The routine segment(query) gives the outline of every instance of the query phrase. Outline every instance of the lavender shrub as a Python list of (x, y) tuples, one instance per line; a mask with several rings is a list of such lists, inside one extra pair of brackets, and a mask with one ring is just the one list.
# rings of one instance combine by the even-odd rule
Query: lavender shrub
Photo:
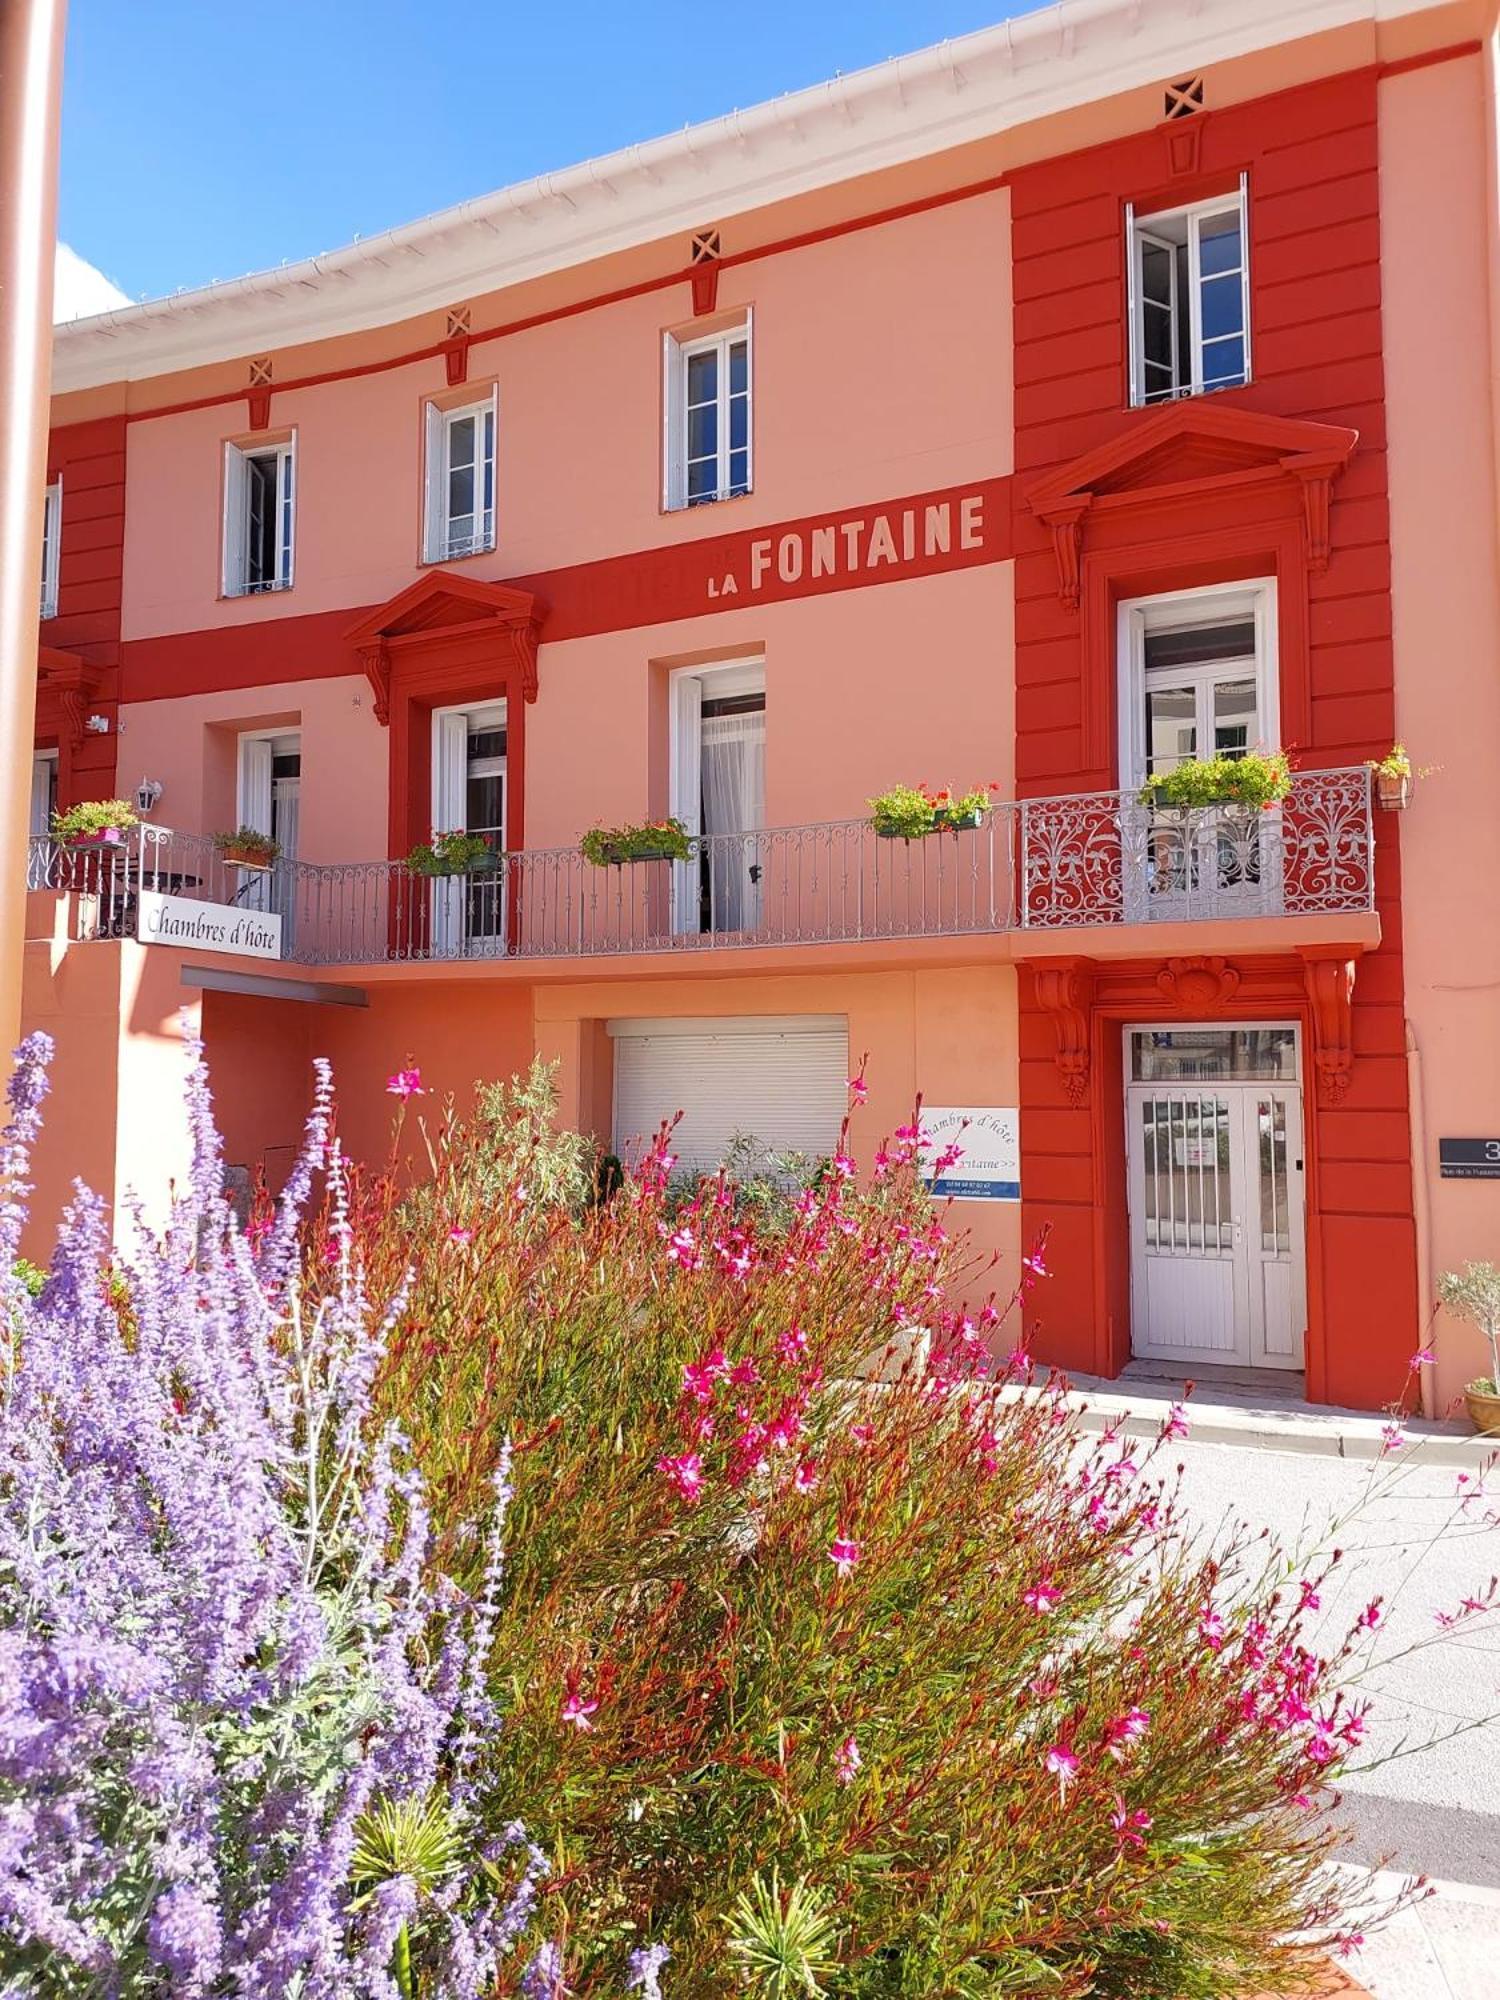
[[(397, 1433), (370, 1421), (370, 1389), (395, 1311), (373, 1312), (353, 1257), (326, 1070), (277, 1220), (257, 1248), (236, 1230), (221, 1195), (221, 1161), (201, 1052), (193, 1050), (189, 1090), (195, 1149), (190, 1181), (159, 1237), (137, 1218), (129, 1253), (113, 1252), (101, 1202), (79, 1187), (39, 1297), (13, 1275), (51, 1044), (40, 1034), (23, 1044), (9, 1088), (12, 1118), (0, 1146), (0, 1884), (0, 1995), (138, 1994), (470, 1999), (493, 1990), (502, 1959), (543, 1948), (529, 1932), (545, 1859), (515, 1823), (487, 1842), (472, 1764), (496, 1722), (484, 1687), (499, 1586), (509, 1463), (501, 1456), (480, 1587), (472, 1598), (432, 1571), (424, 1493)], [(332, 1270), (310, 1304), (298, 1279), (300, 1213), (320, 1175), (330, 1192)]]

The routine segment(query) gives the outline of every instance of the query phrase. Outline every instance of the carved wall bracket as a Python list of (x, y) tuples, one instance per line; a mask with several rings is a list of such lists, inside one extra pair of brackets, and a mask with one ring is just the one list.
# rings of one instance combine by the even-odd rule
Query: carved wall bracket
[(374, 712), (377, 723), (387, 727), (390, 717), (391, 664), (389, 648), (382, 638), (358, 646), (362, 664), (374, 694)]
[(1353, 1065), (1352, 1006), (1357, 960), (1337, 947), (1326, 948), (1306, 947), (1302, 952), (1305, 989), (1310, 1006), (1313, 1035), (1313, 1062), (1320, 1102), (1331, 1107), (1342, 1102), (1349, 1084)]
[(1079, 1106), (1086, 1101), (1090, 1070), (1090, 1004), (1093, 987), (1093, 964), (1086, 959), (1066, 959), (1032, 968), (1037, 1002), (1052, 1019), (1056, 1038), (1055, 1060), (1070, 1105)]

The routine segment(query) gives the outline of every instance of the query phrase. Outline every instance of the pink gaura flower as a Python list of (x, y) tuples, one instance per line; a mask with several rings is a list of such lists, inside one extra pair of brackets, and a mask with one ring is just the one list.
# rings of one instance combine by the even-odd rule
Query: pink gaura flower
[(1062, 1598), (1062, 1592), (1048, 1574), (1024, 1591), (1022, 1600), (1028, 1609), (1040, 1615), (1048, 1615)]
[(861, 1549), (859, 1544), (841, 1533), (831, 1543), (827, 1552), (828, 1558), (834, 1565), (838, 1575), (842, 1578), (848, 1576), (861, 1560)]
[(448, 1231), (448, 1241), (461, 1245), (466, 1244), (472, 1240), (474, 1232), (471, 1228), (456, 1226)]
[(568, 1693), (561, 1711), (561, 1720), (572, 1724), (581, 1732), (592, 1731), (593, 1725), (590, 1719), (599, 1709), (599, 1699), (587, 1699), (576, 1689)]
[(748, 1357), (734, 1365), (730, 1375), (730, 1382), (737, 1387), (747, 1387), (755, 1385), (759, 1380), (759, 1371), (754, 1358)]
[(690, 1229), (683, 1225), (669, 1238), (668, 1259), (686, 1271), (696, 1270), (702, 1261), (697, 1243)]
[(816, 1490), (819, 1482), (819, 1471), (813, 1460), (801, 1460), (797, 1466), (793, 1478), (793, 1484), (796, 1491), (801, 1494), (809, 1494)]
[(1429, 1344), (1417, 1350), (1409, 1359), (1409, 1368), (1415, 1370), (1420, 1368), (1434, 1365), (1435, 1355), (1433, 1348)]
[(1371, 1601), (1365, 1608), (1357, 1622), (1356, 1629), (1375, 1631), (1383, 1620), (1382, 1601), (1378, 1598)]
[(850, 1784), (862, 1766), (862, 1759), (855, 1735), (850, 1734), (841, 1743), (835, 1755), (835, 1770), (837, 1781), (841, 1786)]
[(697, 1361), (684, 1366), (683, 1389), (685, 1395), (705, 1406), (712, 1401), (716, 1383), (730, 1375), (729, 1365), (722, 1348), (716, 1348)]
[(869, 1445), (873, 1441), (875, 1433), (873, 1424), (861, 1422), (850, 1426), (850, 1436), (861, 1446)]
[(868, 1085), (862, 1076), (857, 1076), (847, 1080), (847, 1087), (851, 1096), (856, 1104), (862, 1104), (867, 1100), (869, 1092)]
[(1300, 1585), (1298, 1610), (1305, 1610), (1319, 1609), (1321, 1605), (1321, 1599), (1317, 1590), (1310, 1582), (1303, 1580)]
[(1190, 1428), (1184, 1405), (1174, 1403), (1171, 1407), (1160, 1434), (1164, 1441), (1183, 1439), (1188, 1436)]
[(1382, 1427), (1381, 1436), (1381, 1452), (1382, 1456), (1405, 1446), (1409, 1441), (1407, 1434), (1399, 1422), (1392, 1422)]
[(701, 1457), (695, 1453), (685, 1453), (675, 1457), (664, 1456), (657, 1461), (657, 1469), (662, 1472), (689, 1506), (697, 1503), (704, 1485)]
[(800, 1326), (794, 1325), (779, 1334), (776, 1344), (777, 1352), (781, 1359), (789, 1364), (793, 1364), (805, 1353), (807, 1345), (807, 1335)]
[(1112, 1813), (1110, 1822), (1119, 1845), (1122, 1849), (1129, 1848), (1143, 1849), (1145, 1845), (1143, 1834), (1153, 1826), (1153, 1816), (1142, 1809), (1128, 1810), (1123, 1799), (1117, 1795), (1115, 1809)]
[(399, 1070), (387, 1078), (386, 1093), (398, 1096), (405, 1101), (416, 1095), (425, 1094), (422, 1084), (420, 1070), (416, 1067), (408, 1067)]
[(1341, 1753), (1336, 1739), (1321, 1726), (1315, 1730), (1306, 1747), (1307, 1758), (1316, 1765), (1325, 1766), (1335, 1760)]
[(1150, 1718), (1149, 1712), (1137, 1706), (1110, 1720), (1106, 1733), (1106, 1744), (1112, 1755), (1121, 1759), (1126, 1749), (1143, 1738), (1149, 1728)]
[(1043, 1253), (1039, 1250), (1022, 1257), (1023, 1270), (1034, 1279), (1043, 1279), (1051, 1275), (1044, 1261)]
[(1060, 1792), (1065, 1798), (1067, 1787), (1080, 1770), (1080, 1761), (1067, 1739), (1057, 1739), (1046, 1751), (1044, 1761), (1047, 1772), (1058, 1777)]
[(1208, 1650), (1216, 1652), (1222, 1648), (1226, 1635), (1226, 1627), (1222, 1616), (1211, 1609), (1205, 1609), (1200, 1616), (1199, 1625), (1200, 1636)]

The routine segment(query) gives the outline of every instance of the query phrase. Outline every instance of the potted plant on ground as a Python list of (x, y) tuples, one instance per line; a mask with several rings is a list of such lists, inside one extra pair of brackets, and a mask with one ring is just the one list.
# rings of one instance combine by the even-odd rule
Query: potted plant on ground
[(111, 800), (82, 802), (54, 813), (51, 830), (53, 839), (67, 847), (114, 846), (122, 845), (127, 832), (137, 826), (138, 819), (133, 807), (123, 800)]
[(1403, 745), (1398, 741), (1384, 758), (1370, 761), (1369, 767), (1374, 775), (1378, 802), (1382, 808), (1395, 811), (1404, 810), (1408, 804), (1413, 772), (1411, 761)]
[(1440, 1302), (1453, 1314), (1478, 1326), (1489, 1347), (1490, 1375), (1474, 1379), (1465, 1386), (1464, 1395), (1468, 1413), (1477, 1430), (1483, 1433), (1500, 1433), (1500, 1269), (1488, 1261), (1466, 1263), (1462, 1271), (1444, 1273), (1439, 1282)]
[(1141, 803), (1159, 809), (1189, 810), (1228, 805), (1255, 812), (1269, 809), (1286, 797), (1291, 788), (1291, 774), (1286, 752), (1249, 751), (1237, 756), (1221, 754), (1205, 759), (1185, 759), (1170, 770), (1148, 778), (1139, 795)]
[(215, 845), (226, 864), (241, 868), (264, 870), (272, 866), (280, 854), (280, 843), (269, 835), (249, 826), (242, 826), (231, 832), (220, 832), (214, 836)]
[(594, 827), (584, 834), (580, 843), (580, 851), (584, 859), (594, 866), (621, 866), (627, 863), (660, 860), (682, 861), (688, 858), (692, 850), (691, 838), (682, 823), (673, 816), (662, 820), (616, 828)]
[(405, 859), (411, 873), (432, 878), (446, 878), (464, 874), (484, 873), (499, 867), (502, 857), (486, 836), (461, 830), (433, 833), (430, 842), (416, 844)]

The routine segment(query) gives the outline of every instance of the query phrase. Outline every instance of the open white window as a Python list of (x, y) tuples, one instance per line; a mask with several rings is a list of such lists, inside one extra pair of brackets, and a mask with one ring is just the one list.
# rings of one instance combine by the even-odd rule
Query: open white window
[(293, 581), (295, 522), (295, 441), (289, 436), (278, 441), (251, 445), (225, 444), (223, 595), (232, 596), (290, 589)]
[(32, 839), (45, 839), (50, 835), (52, 820), (57, 806), (59, 767), (59, 752), (55, 749), (37, 751), (33, 756), (29, 818), (29, 834)]
[(1167, 774), (1185, 761), (1280, 748), (1275, 581), (1267, 579), (1127, 602), (1120, 607), (1120, 777), (1126, 794), (1119, 813), (1127, 920), (1142, 921), (1189, 915), (1274, 914), (1280, 894), (1280, 811), (1247, 814), (1224, 807), (1193, 811), (1142, 804), (1137, 795), (1148, 779)]
[[(243, 732), (238, 739), (236, 827), (252, 828), (277, 842), (279, 863), (292, 863), (297, 857), (299, 841), (301, 761), (301, 732), (260, 730)], [(289, 945), (296, 914), (294, 898), (296, 874), (291, 868), (273, 866), (263, 871), (240, 870), (236, 901), (247, 907), (279, 911), (283, 918), (283, 944)]]
[(666, 334), (664, 349), (664, 405), (666, 420), (664, 505), (669, 511), (745, 495), (752, 487), (751, 412), (751, 317), (748, 310), (742, 318), (714, 332), (698, 335)]
[(481, 706), (438, 710), (433, 715), (432, 813), (434, 833), (466, 832), (483, 840), (486, 850), (453, 876), (435, 879), (432, 885), (432, 939), (436, 955), (495, 955), (505, 950), (505, 878), (502, 863), (506, 838), (507, 782), (507, 715), (504, 701)]
[(1250, 328), (1246, 182), (1242, 175), (1239, 190), (1225, 197), (1140, 217), (1127, 205), (1126, 218), (1130, 326), (1131, 402), (1137, 406), (1244, 384), (1250, 379)]
[(43, 524), (43, 551), (40, 590), (40, 617), (45, 620), (57, 616), (60, 552), (62, 486), (59, 478), (48, 485), (45, 492)]
[(678, 934), (756, 931), (760, 926), (764, 891), (766, 698), (764, 662), (757, 659), (677, 672), (672, 679), (672, 813), (697, 840), (694, 853), (674, 869), (674, 929)]
[(439, 562), (485, 552), (496, 546), (495, 463), (497, 404), (495, 389), (482, 399), (449, 409), (430, 402), (426, 409), (424, 554), (428, 562)]

